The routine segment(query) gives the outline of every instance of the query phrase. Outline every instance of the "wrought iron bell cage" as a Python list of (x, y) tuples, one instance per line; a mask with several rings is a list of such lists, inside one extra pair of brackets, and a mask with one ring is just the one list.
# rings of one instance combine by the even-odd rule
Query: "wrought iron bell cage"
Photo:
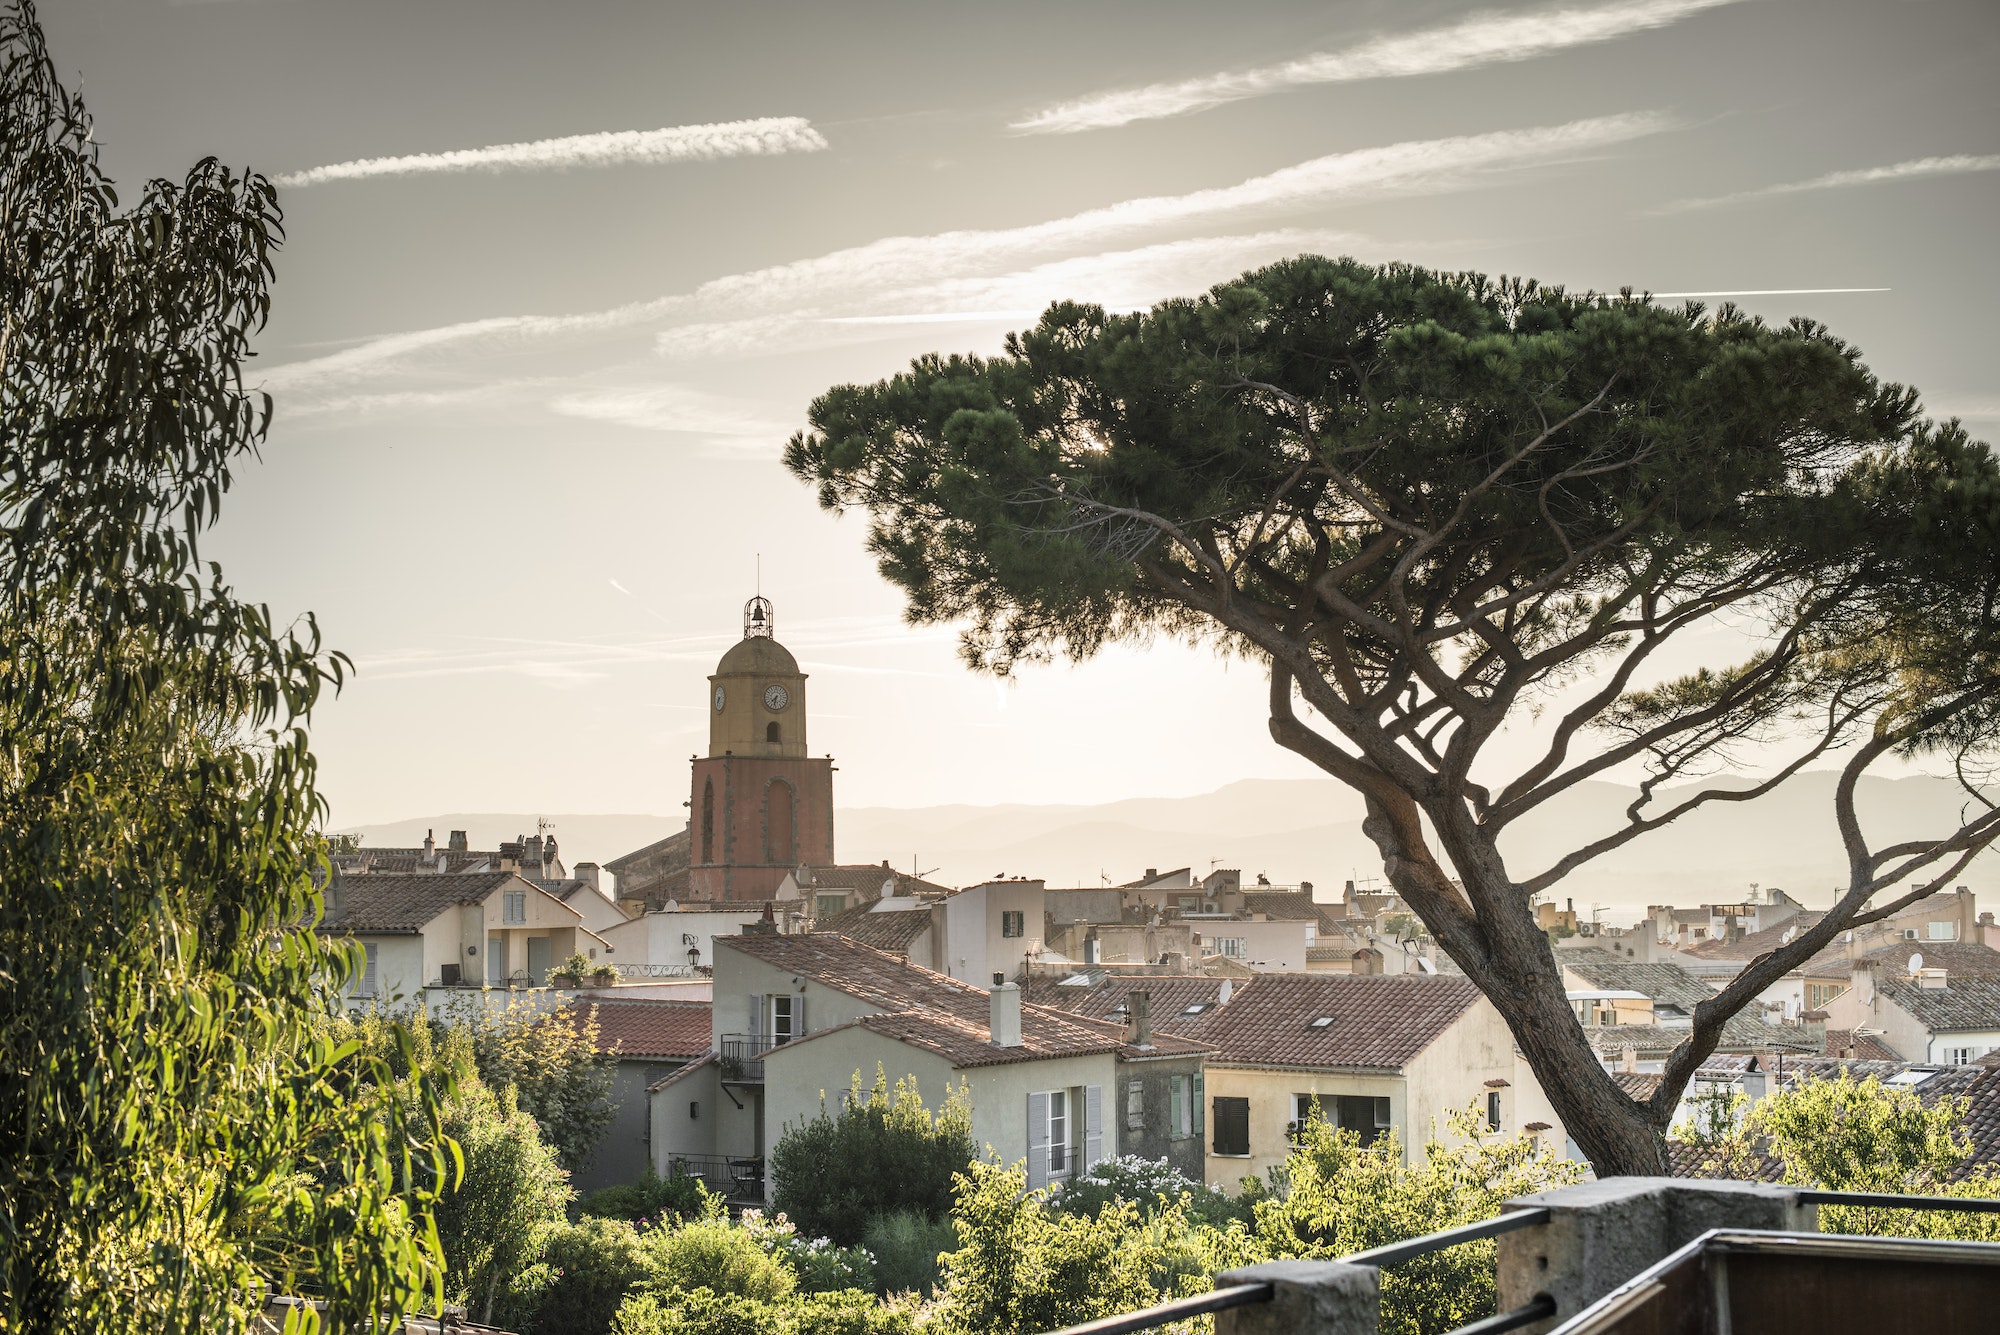
[(743, 634), (745, 638), (758, 637), (768, 638), (774, 636), (774, 611), (771, 601), (759, 595), (745, 603)]

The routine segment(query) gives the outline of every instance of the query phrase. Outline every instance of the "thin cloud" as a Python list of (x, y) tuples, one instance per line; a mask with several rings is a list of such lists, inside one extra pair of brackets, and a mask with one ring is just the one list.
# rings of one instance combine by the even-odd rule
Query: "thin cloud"
[[(1022, 227), (891, 237), (816, 257), (711, 280), (691, 292), (576, 315), (496, 317), (377, 338), (339, 352), (273, 368), (264, 374), (265, 388), (289, 391), (378, 376), (388, 369), (470, 346), (502, 352), (565, 337), (588, 337), (681, 317), (696, 327), (704, 315), (716, 316), (693, 343), (714, 347), (771, 332), (771, 326), (835, 313), (824, 306), (871, 299), (883, 292), (1016, 269), (1058, 254), (1154, 231), (1321, 206), (1329, 202), (1464, 189), (1497, 172), (1583, 157), (1673, 127), (1670, 117), (1642, 112), (1585, 119), (1559, 125), (1401, 143), (1329, 155), (1230, 185), (1177, 195), (1144, 197)], [(1015, 309), (1018, 302), (982, 302), (978, 309)], [(762, 317), (772, 322), (759, 332), (744, 322)]]
[(1833, 172), (1819, 177), (1715, 197), (1677, 201), (1658, 211), (1665, 213), (1716, 207), (1757, 199), (1791, 194), (1938, 176), (1967, 174), (2000, 170), (2000, 155), (1947, 155), (1910, 160), (1888, 166)]
[(1847, 288), (1735, 290), (1656, 292), (1646, 294), (1654, 299), (1683, 299), (1761, 296), (1880, 293), (1894, 290), (1888, 287), (1851, 287)]
[(299, 188), (342, 180), (441, 173), (540, 171), (632, 164), (654, 165), (735, 157), (823, 151), (830, 145), (804, 118), (784, 117), (671, 127), (647, 131), (605, 132), (447, 152), (361, 159), (328, 165), (276, 177), (274, 182), (281, 187)]
[(559, 396), (549, 406), (559, 414), (655, 431), (692, 434), (740, 445), (772, 444), (784, 440), (791, 427), (765, 418), (752, 407), (681, 385), (667, 384), (633, 388), (590, 389)]
[(1045, 109), (1009, 126), (1022, 134), (1064, 134), (1116, 127), (1133, 122), (1179, 116), (1300, 86), (1436, 74), (1491, 64), (1522, 61), (1578, 46), (1599, 43), (1669, 24), (1736, 0), (1626, 0), (1608, 5), (1543, 10), (1526, 13), (1478, 13), (1446, 25), (1379, 38), (1342, 51), (1319, 53), (1274, 65), (1091, 95)]

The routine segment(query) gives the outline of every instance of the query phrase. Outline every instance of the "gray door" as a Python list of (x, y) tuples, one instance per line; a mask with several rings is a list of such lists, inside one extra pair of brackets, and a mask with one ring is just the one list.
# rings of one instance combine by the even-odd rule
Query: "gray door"
[(506, 982), (506, 939), (503, 934), (489, 933), (487, 940), (487, 958), (486, 977), (489, 984), (497, 985)]
[(552, 941), (546, 937), (532, 937), (527, 940), (527, 965), (532, 986), (546, 986), (552, 962)]

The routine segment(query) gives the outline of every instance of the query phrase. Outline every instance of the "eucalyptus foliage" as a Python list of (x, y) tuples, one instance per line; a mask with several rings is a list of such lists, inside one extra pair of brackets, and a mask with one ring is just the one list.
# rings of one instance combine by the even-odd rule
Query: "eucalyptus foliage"
[(322, 814), (304, 724), (325, 688), (339, 686), (346, 661), (323, 651), (312, 619), (288, 627), (236, 597), (197, 546), (241, 462), (255, 453), (271, 403), (243, 385), (251, 338), (266, 320), (281, 218), (272, 186), (204, 159), (181, 181), (151, 180), (125, 206), (99, 166), (86, 110), (58, 81), (30, 2), (0, 10), (0, 887), (0, 1328), (40, 1332), (214, 1332), (240, 1329), (269, 1292), (319, 1296), (335, 1329), (358, 1329), (434, 1295), (439, 1246), (428, 1212), (431, 1189), (454, 1167), (436, 1121), (437, 1088), (422, 1081), (413, 1104), (388, 1096), (393, 1077), (327, 1028), (355, 958), (313, 934)]

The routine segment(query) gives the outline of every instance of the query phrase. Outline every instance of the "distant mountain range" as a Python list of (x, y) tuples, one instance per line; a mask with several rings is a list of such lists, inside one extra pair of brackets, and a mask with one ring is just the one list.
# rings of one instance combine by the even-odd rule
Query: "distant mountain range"
[[(1135, 880), (1148, 869), (1234, 867), (1284, 885), (1312, 881), (1318, 899), (1337, 899), (1343, 880), (1381, 878), (1380, 856), (1360, 832), (1361, 802), (1352, 791), (1332, 780), (1245, 780), (1196, 797), (1131, 799), (1085, 806), (1030, 805), (842, 808), (836, 812), (837, 848), (846, 863), (888, 861), (949, 885), (973, 884), (1002, 874), (1041, 877), (1052, 886), (1089, 886)], [(1689, 904), (1739, 898), (1751, 883), (1781, 887), (1809, 904), (1825, 904), (1846, 873), (1830, 805), (1835, 775), (1811, 772), (1755, 802), (1712, 804), (1573, 873), (1555, 892), (1583, 912), (1602, 904), (1611, 923), (1629, 921), (1651, 903)], [(1502, 841), (1516, 874), (1532, 874), (1586, 840), (1619, 827), (1636, 790), (1612, 783), (1586, 783), (1521, 822)], [(1965, 795), (1946, 779), (1868, 779), (1861, 790), (1864, 820), (1879, 845), (1954, 829)], [(548, 814), (566, 862), (607, 861), (682, 829), (684, 818), (636, 814)], [(346, 829), (373, 846), (417, 846), (430, 829), (441, 844), (451, 829), (465, 829), (477, 849), (535, 831), (537, 814), (453, 813)], [(1958, 879), (1989, 899), (2000, 895), (2000, 855), (1988, 853)]]

